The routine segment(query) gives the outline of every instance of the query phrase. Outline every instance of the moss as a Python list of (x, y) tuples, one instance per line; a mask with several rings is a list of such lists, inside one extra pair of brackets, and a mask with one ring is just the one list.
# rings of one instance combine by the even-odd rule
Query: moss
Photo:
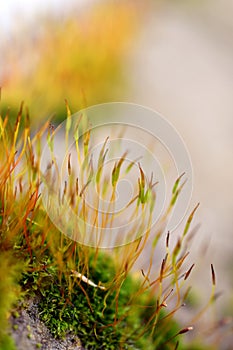
[(16, 350), (15, 344), (12, 338), (7, 334), (6, 333), (5, 337), (0, 340), (0, 349), (3, 350)]
[[(21, 266), (11, 255), (11, 253), (7, 252), (0, 252), (0, 264), (1, 268), (0, 281), (0, 346), (1, 350), (5, 349), (9, 350), (14, 349), (13, 342), (8, 334), (8, 318), (13, 305), (16, 301), (19, 294), (19, 287), (17, 282), (20, 278)], [(9, 346), (7, 347), (8, 342)]]
[[(33, 292), (35, 295), (40, 296), (39, 309), (40, 316), (55, 337), (65, 337), (66, 333), (71, 331), (78, 335), (86, 349), (146, 349), (150, 350), (154, 349), (155, 344), (159, 346), (172, 336), (177, 333), (178, 325), (173, 321), (165, 325), (161, 321), (155, 333), (151, 336), (151, 329), (145, 332), (142, 332), (144, 326), (148, 321), (153, 313), (156, 309), (156, 299), (151, 297), (150, 292), (137, 296), (141, 282), (128, 275), (123, 281), (120, 291), (114, 287), (108, 290), (103, 290), (94, 287), (82, 281), (78, 280), (71, 292), (69, 291), (67, 283), (64, 276), (60, 282), (57, 277), (57, 272), (49, 268), (42, 273), (25, 273), (21, 282), (23, 286)], [(96, 261), (92, 254), (89, 265), (90, 279), (94, 281), (100, 281), (106, 285), (116, 273), (117, 266), (108, 253), (101, 253)], [(160, 319), (164, 317), (164, 312), (161, 312)], [(173, 340), (169, 344), (169, 346), (177, 341)], [(164, 349), (169, 348), (164, 345)]]
[[(86, 349), (162, 349), (177, 349), (177, 338), (189, 328), (181, 328), (175, 319), (175, 314), (184, 301), (180, 286), (188, 278), (193, 266), (185, 271), (182, 265), (188, 254), (186, 250), (186, 235), (197, 206), (189, 217), (182, 235), (173, 250), (169, 248), (169, 233), (166, 239), (166, 255), (159, 270), (154, 275), (155, 280), (151, 283), (143, 271), (141, 280), (132, 275), (131, 268), (140, 255), (148, 236), (144, 236), (138, 240), (113, 251), (103, 251), (99, 247), (93, 248), (84, 246), (66, 237), (52, 224), (43, 207), (40, 196), (39, 166), (35, 159), (40, 159), (41, 152), (40, 139), (44, 131), (51, 132), (48, 122), (31, 141), (29, 123), (26, 118), (25, 124), (21, 124), (22, 110), (20, 110), (17, 120), (12, 128), (6, 119), (0, 118), (0, 145), (4, 151), (0, 153), (1, 170), (0, 175), (0, 264), (1, 268), (0, 283), (0, 339), (1, 349), (11, 349), (11, 341), (7, 334), (7, 326), (8, 316), (19, 295), (19, 277), (22, 298), (28, 295), (39, 297), (39, 314), (55, 338), (62, 338), (69, 332), (73, 332), (80, 338)], [(151, 209), (155, 196), (145, 196), (150, 191), (155, 191), (153, 183), (145, 184), (143, 171), (139, 165), (139, 191), (136, 211), (139, 205)], [(110, 193), (114, 190), (125, 155), (123, 155), (113, 169), (111, 182), (103, 178), (103, 184)], [(88, 218), (86, 207), (81, 195), (82, 190), (75, 189), (76, 201)], [(170, 209), (174, 204), (180, 190), (180, 177), (176, 182), (173, 192)], [(74, 185), (72, 173), (68, 162), (69, 186)], [(89, 171), (100, 186), (99, 178), (92, 173), (93, 169), (85, 166), (89, 178)], [(162, 234), (158, 233), (154, 239), (151, 255)], [(104, 147), (99, 155), (100, 163), (105, 161)], [(19, 164), (15, 154), (22, 160), (21, 169), (16, 169)], [(213, 282), (213, 289), (208, 306), (212, 303), (215, 287)], [(174, 292), (172, 304), (169, 291), (173, 288)], [(171, 305), (172, 310), (166, 310), (166, 302)], [(83, 144), (88, 154), (88, 142)], [(64, 194), (69, 200), (70, 190)], [(185, 348), (179, 340), (179, 349)], [(145, 206), (144, 200), (152, 201)], [(109, 221), (108, 212), (105, 222)], [(146, 228), (150, 231), (150, 222)], [(3, 345), (9, 342), (9, 346)], [(91, 218), (95, 220), (95, 215)]]

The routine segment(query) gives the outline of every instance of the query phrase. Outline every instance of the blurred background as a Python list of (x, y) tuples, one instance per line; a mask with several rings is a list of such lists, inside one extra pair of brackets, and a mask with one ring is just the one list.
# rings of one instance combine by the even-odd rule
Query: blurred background
[(127, 91), (126, 87), (127, 81), (123, 76), (124, 57), (129, 49), (129, 43), (135, 30), (137, 10), (131, 1), (124, 3), (120, 1), (117, 5), (112, 1), (105, 2), (83, 1), (77, 1), (48, 1), (1, 1), (1, 53), (1, 61), (0, 76), (4, 100), (14, 109), (17, 101), (24, 100), (29, 108), (35, 122), (44, 118), (51, 114), (56, 113), (57, 119), (64, 119), (64, 99), (66, 98), (74, 111), (87, 106), (105, 101), (111, 101), (113, 97), (120, 98)]
[(224, 315), (233, 315), (233, 250), (232, 246), (233, 228), (233, 135), (233, 0), (198, 0), (188, 1), (174, 0), (116, 1), (86, 0), (36, 0), (32, 1), (0, 0), (0, 84), (2, 88), (2, 98), (1, 109), (5, 111), (10, 106), (12, 112), (17, 110), (22, 99), (29, 108), (34, 125), (38, 125), (49, 116), (54, 115), (58, 121), (63, 119), (65, 115), (64, 98), (68, 99), (72, 112), (94, 104), (111, 101), (123, 101), (141, 104), (156, 110), (172, 123), (184, 140), (189, 150), (192, 161), (195, 180), (190, 211), (198, 201), (201, 204), (194, 221), (201, 224), (194, 246), (192, 247), (193, 255), (198, 256), (200, 263), (193, 275), (196, 287), (201, 289), (209, 283), (210, 277), (209, 264), (214, 263), (216, 269), (218, 290), (225, 292), (220, 301), (221, 311)]

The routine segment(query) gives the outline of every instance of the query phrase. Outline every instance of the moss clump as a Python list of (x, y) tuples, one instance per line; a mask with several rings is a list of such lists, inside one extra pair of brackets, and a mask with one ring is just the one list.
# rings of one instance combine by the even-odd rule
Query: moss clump
[(3, 350), (16, 350), (15, 344), (13, 340), (10, 335), (6, 334), (5, 333), (4, 338), (1, 339), (0, 345), (0, 349)]
[[(165, 238), (166, 252), (159, 269), (153, 273), (150, 281), (151, 266), (142, 274), (141, 279), (135, 279), (131, 272), (132, 268), (142, 252), (151, 233), (153, 240), (150, 255), (152, 261), (157, 243), (162, 236), (161, 230), (151, 232), (150, 220), (156, 196), (156, 190), (152, 180), (146, 184), (144, 172), (140, 164), (136, 163), (138, 175), (135, 188), (135, 198), (129, 204), (142, 221), (145, 235), (139, 235), (129, 244), (125, 244), (110, 251), (103, 251), (98, 245), (93, 248), (66, 237), (53, 224), (46, 213), (41, 198), (40, 161), (42, 152), (41, 137), (47, 133), (47, 141), (52, 154), (52, 161), (46, 169), (46, 178), (52, 180), (52, 167), (56, 158), (53, 155), (55, 133), (53, 128), (48, 121), (32, 138), (30, 131), (30, 122), (27, 114), (24, 123), (22, 106), (13, 127), (8, 122), (8, 116), (0, 120), (0, 160), (0, 261), (1, 265), (0, 288), (0, 335), (1, 349), (10, 348), (11, 344), (6, 332), (9, 312), (19, 296), (19, 285), (18, 280), (21, 275), (20, 284), (23, 291), (22, 297), (28, 294), (39, 297), (39, 315), (56, 338), (63, 337), (69, 332), (75, 332), (87, 349), (178, 349), (177, 338), (191, 329), (179, 327), (175, 318), (176, 311), (180, 309), (188, 295), (183, 292), (183, 287), (195, 264), (184, 266), (188, 257), (187, 246), (189, 242), (187, 238), (189, 228), (197, 206), (190, 215), (183, 232), (172, 248), (169, 242), (169, 232)], [(101, 192), (110, 202), (114, 200), (117, 184), (121, 176), (128, 173), (128, 167), (124, 168), (126, 153), (121, 154), (106, 179), (101, 170), (106, 160), (108, 137), (104, 142), (97, 161), (99, 169), (94, 171), (91, 154), (90, 132), (86, 131), (82, 140), (76, 141), (77, 155), (84, 154), (84, 159), (79, 160), (85, 176), (77, 178), (69, 156), (67, 162), (68, 181), (56, 192), (59, 205), (56, 215), (61, 220), (66, 208), (61, 205), (69, 203), (73, 211), (83, 219), (84, 227), (80, 231), (83, 235), (89, 218), (94, 224), (98, 217), (98, 209), (90, 215), (84, 196), (88, 190), (89, 179), (93, 180)], [(175, 183), (168, 212), (171, 212), (183, 184), (181, 175)], [(102, 217), (101, 226), (106, 227), (118, 216), (111, 217), (108, 203), (106, 213)], [(215, 274), (211, 264), (213, 288), (209, 303), (197, 315), (201, 315), (215, 299)], [(70, 130), (71, 116), (67, 105), (67, 117), (66, 133)], [(184, 349), (183, 345), (179, 342), (179, 349)], [(150, 216), (144, 215), (148, 208)], [(133, 226), (132, 233), (134, 238), (135, 230)], [(93, 198), (93, 190), (89, 197)]]
[[(149, 292), (142, 295), (138, 295), (138, 291), (140, 287), (141, 281), (134, 279), (130, 274), (125, 278), (120, 288), (115, 289), (113, 285), (110, 289), (103, 290), (94, 287), (82, 281), (78, 280), (72, 291), (69, 290), (66, 279), (63, 277), (60, 281), (57, 277), (57, 271), (48, 267), (45, 272), (37, 273), (28, 273), (24, 274), (21, 282), (23, 286), (31, 291), (40, 298), (38, 304), (40, 316), (55, 337), (63, 337), (69, 332), (73, 332), (79, 336), (86, 349), (146, 349), (150, 350), (154, 349), (155, 345), (159, 348), (169, 349), (172, 343), (175, 345), (176, 341), (172, 339), (167, 345), (163, 344), (170, 338), (178, 332), (178, 326), (173, 320), (164, 326), (163, 322), (158, 322), (158, 327), (153, 335), (150, 328), (143, 332), (144, 327), (148, 322), (150, 318), (156, 310), (156, 300)], [(96, 261), (92, 253), (89, 262), (89, 268), (90, 280), (99, 281), (107, 285), (111, 278), (116, 275), (117, 266), (111, 257), (108, 253), (100, 253)], [(165, 313), (161, 311), (160, 320), (164, 317)]]
[(0, 350), (10, 350), (15, 349), (13, 341), (8, 334), (8, 318), (10, 314), (11, 309), (13, 305), (16, 301), (19, 294), (19, 288), (18, 281), (20, 277), (21, 268), (22, 268), (20, 264), (12, 257), (10, 253), (4, 252), (0, 252), (0, 264), (1, 268), (0, 279), (0, 336)]

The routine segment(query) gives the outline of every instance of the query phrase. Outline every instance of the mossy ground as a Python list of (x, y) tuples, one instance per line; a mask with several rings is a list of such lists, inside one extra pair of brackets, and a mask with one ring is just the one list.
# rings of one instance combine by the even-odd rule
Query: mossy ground
[[(158, 323), (158, 327), (152, 336), (150, 328), (144, 332), (144, 327), (153, 313), (156, 309), (156, 298), (151, 296), (149, 292), (145, 295), (136, 296), (139, 289), (140, 281), (136, 280), (131, 276), (127, 276), (122, 285), (118, 295), (114, 288), (106, 291), (99, 288), (95, 288), (83, 282), (77, 281), (76, 285), (72, 291), (69, 290), (66, 279), (62, 278), (59, 282), (57, 275), (48, 257), (48, 263), (49, 267), (40, 272), (24, 273), (21, 282), (23, 287), (39, 297), (39, 312), (40, 316), (55, 337), (63, 337), (69, 332), (73, 332), (78, 335), (82, 343), (86, 349), (145, 349), (152, 350), (156, 347), (162, 349), (170, 349), (172, 344), (176, 345), (176, 340), (170, 341), (167, 346), (165, 342), (178, 332), (178, 325), (173, 321), (166, 323), (165, 328), (163, 322)], [(89, 263), (89, 269), (90, 279), (107, 285), (116, 272), (117, 265), (108, 253), (101, 253), (96, 262), (92, 254)], [(161, 319), (165, 314), (163, 311), (160, 316)]]

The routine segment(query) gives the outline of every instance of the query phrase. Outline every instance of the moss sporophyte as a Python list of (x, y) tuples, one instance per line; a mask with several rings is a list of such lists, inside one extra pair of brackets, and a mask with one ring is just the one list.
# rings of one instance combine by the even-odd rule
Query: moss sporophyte
[[(31, 133), (28, 113), (24, 114), (22, 105), (15, 122), (10, 121), (7, 114), (0, 118), (0, 256), (1, 265), (0, 286), (0, 349), (13, 349), (14, 345), (8, 334), (7, 322), (12, 308), (17, 309), (17, 301), (35, 298), (38, 302), (39, 316), (55, 338), (63, 338), (70, 332), (77, 335), (86, 349), (197, 349), (195, 336), (187, 345), (183, 338), (183, 334), (190, 333), (202, 314), (215, 300), (216, 278), (213, 265), (211, 267), (213, 290), (208, 305), (197, 311), (195, 321), (184, 325), (176, 316), (184, 306), (190, 294), (190, 286), (185, 287), (195, 264), (188, 262), (189, 231), (196, 208), (191, 212), (183, 231), (175, 244), (172, 235), (163, 231), (160, 224), (157, 228), (152, 225), (153, 211), (155, 206), (157, 182), (152, 173), (148, 179), (141, 161), (136, 157), (134, 161), (128, 161), (126, 150), (109, 165), (108, 158), (111, 137), (105, 137), (97, 151), (98, 156), (94, 159), (91, 129), (83, 116), (76, 125), (73, 150), (68, 148), (60, 171), (55, 152), (60, 141), (56, 142), (57, 133), (48, 120), (37, 133)], [(114, 241), (110, 234), (124, 218), (124, 212), (120, 209), (116, 211), (115, 202), (119, 182), (134, 172), (133, 196), (124, 207), (127, 211), (126, 222), (135, 220), (125, 238), (121, 238), (118, 245), (118, 236)], [(168, 208), (161, 222), (166, 222), (183, 186), (183, 175), (176, 179)], [(152, 240), (148, 267), (138, 273), (134, 267), (151, 236)], [(156, 271), (151, 272), (154, 267), (152, 261), (160, 240), (165, 251)], [(42, 145), (46, 138), (49, 152), (45, 171), (41, 172)], [(66, 136), (71, 131), (71, 114), (67, 104)], [(207, 345), (203, 340), (202, 349), (214, 349), (217, 345)], [(78, 165), (79, 176), (75, 167), (74, 156)]]

